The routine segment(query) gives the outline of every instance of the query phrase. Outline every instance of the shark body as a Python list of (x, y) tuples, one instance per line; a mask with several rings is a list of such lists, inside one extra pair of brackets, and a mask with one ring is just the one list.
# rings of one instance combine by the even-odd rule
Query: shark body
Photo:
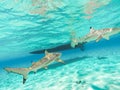
[(26, 82), (28, 74), (32, 71), (34, 72), (38, 72), (36, 71), (42, 68), (48, 69), (47, 68), (47, 66), (55, 61), (63, 63), (65, 62), (60, 59), (61, 53), (47, 53), (49, 52), (45, 51), (45, 56), (41, 59), (36, 62), (33, 62), (31, 66), (27, 68), (3, 68), (8, 72), (16, 73), (22, 75), (23, 75), (23, 84)]
[(86, 35), (80, 38), (78, 38), (76, 39), (71, 42), (71, 46), (75, 46), (79, 44), (77, 43), (82, 43), (80, 44), (92, 41), (96, 41), (97, 42), (101, 40), (103, 38), (107, 40), (109, 40), (110, 36), (120, 33), (120, 28), (107, 28), (100, 30), (96, 30), (91, 27), (90, 28), (90, 32)]

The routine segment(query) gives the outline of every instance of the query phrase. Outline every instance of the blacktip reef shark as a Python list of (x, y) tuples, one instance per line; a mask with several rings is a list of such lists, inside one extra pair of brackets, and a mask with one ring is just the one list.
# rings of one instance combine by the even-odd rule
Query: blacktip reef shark
[(75, 39), (72, 43), (71, 41), (72, 46), (78, 45), (78, 43), (84, 43), (92, 41), (96, 41), (97, 42), (101, 40), (103, 38), (107, 40), (109, 40), (110, 36), (120, 33), (120, 28), (107, 28), (100, 30), (96, 30), (91, 27), (90, 28), (90, 32), (86, 35), (78, 39)]
[[(54, 51), (53, 52), (66, 50), (74, 48), (80, 48), (83, 52), (84, 48), (84, 44), (88, 42), (96, 40), (95, 41), (97, 42), (101, 40), (103, 38), (107, 39), (108, 41), (109, 39), (109, 37), (120, 32), (120, 28), (107, 28), (99, 30), (96, 30), (91, 27), (90, 28), (90, 32), (86, 35), (82, 37), (78, 38), (77, 38), (75, 33), (73, 30), (71, 33), (70, 43), (58, 46), (53, 48), (48, 49), (46, 49), (50, 52)], [(32, 54), (40, 54), (44, 52), (44, 48), (43, 50), (38, 50), (30, 52)]]
[(4, 68), (7, 72), (9, 72), (16, 73), (22, 75), (23, 75), (23, 84), (26, 82), (28, 74), (32, 71), (34, 72), (38, 72), (36, 71), (42, 68), (48, 69), (47, 68), (47, 66), (55, 61), (63, 63), (65, 62), (60, 59), (61, 55), (61, 53), (50, 53), (47, 51), (45, 51), (45, 56), (41, 59), (36, 62), (33, 62), (31, 66), (27, 68), (6, 68), (8, 67)]

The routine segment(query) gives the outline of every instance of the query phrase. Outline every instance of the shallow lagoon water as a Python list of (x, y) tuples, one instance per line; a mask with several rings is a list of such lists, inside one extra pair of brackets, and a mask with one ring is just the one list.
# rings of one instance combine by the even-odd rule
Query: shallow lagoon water
[[(103, 41), (97, 43), (93, 42), (86, 45), (85, 51), (80, 51), (80, 49), (74, 49), (66, 51), (62, 51), (63, 55), (62, 54), (62, 58), (65, 62), (65, 64), (57, 63), (53, 63), (52, 65), (48, 66), (48, 70), (40, 69), (36, 74), (32, 73), (30, 73), (26, 82), (23, 86), (22, 82), (22, 76), (20, 75), (15, 74), (11, 73), (8, 73), (4, 71), (2, 72), (0, 87), (1, 90), (47, 90), (119, 90), (120, 86), (120, 80), (119, 76), (120, 72), (120, 54), (119, 56), (120, 50), (119, 52), (120, 47), (117, 46), (119, 46), (119, 42), (116, 46), (116, 43), (120, 41), (119, 36), (119, 35), (116, 37), (112, 37), (110, 41), (102, 40)], [(31, 65), (30, 64), (29, 60), (28, 62), (24, 62), (20, 64), (16, 62), (19, 67), (23, 67)], [(35, 55), (27, 57), (25, 57), (21, 59), (26, 59), (30, 57), (37, 61), (38, 57), (43, 57), (39, 55), (33, 56)], [(91, 46), (88, 51), (87, 48), (88, 46)], [(13, 66), (14, 67), (16, 67), (15, 63)], [(108, 45), (109, 43), (109, 47), (105, 47)], [(8, 66), (10, 64), (9, 62)]]
[[(71, 4), (76, 1), (67, 2), (67, 0), (63, 0), (59, 6), (59, 8), (48, 8), (51, 9), (46, 12), (48, 13), (40, 13), (30, 12), (32, 10), (29, 5), (29, 10), (26, 6), (25, 8), (26, 4), (31, 5), (27, 1), (17, 0), (11, 0), (12, 4), (8, 4), (10, 0), (6, 0), (0, 2), (1, 8), (1, 15), (0, 20), (1, 24), (0, 37), (0, 42), (2, 45), (0, 46), (1, 50), (0, 54), (0, 67), (1, 71), (0, 80), (0, 90), (119, 90), (120, 88), (120, 42), (120, 34), (112, 36), (109, 40), (102, 39), (101, 41), (97, 43), (93, 41), (85, 44), (85, 50), (81, 52), (80, 48), (77, 48), (64, 51), (60, 51), (62, 55), (61, 59), (65, 61), (65, 64), (58, 63), (56, 62), (48, 66), (48, 70), (41, 69), (35, 74), (31, 72), (28, 76), (26, 83), (23, 86), (22, 81), (22, 76), (17, 74), (12, 73), (8, 73), (2, 69), (5, 67), (26, 67), (30, 66), (32, 61), (37, 61), (45, 55), (43, 54), (37, 54), (35, 55), (29, 54), (29, 52), (40, 49), (53, 47), (58, 45), (65, 44), (70, 42), (70, 31), (74, 29), (80, 37), (85, 34), (89, 32), (89, 26), (93, 25), (92, 26), (96, 28), (116, 27), (120, 27), (119, 21), (120, 17), (119, 16), (119, 8), (118, 4), (119, 0), (106, 0), (102, 7), (98, 8), (93, 14), (94, 17), (90, 21), (82, 17), (86, 15), (81, 10), (85, 7), (81, 5), (83, 5), (89, 1), (85, 0), (80, 2), (77, 0), (75, 5)], [(54, 4), (58, 6), (58, 2), (51, 2), (49, 6)], [(18, 8), (23, 5), (25, 7)], [(111, 1), (107, 4), (105, 3)], [(17, 8), (15, 3), (17, 3)]]

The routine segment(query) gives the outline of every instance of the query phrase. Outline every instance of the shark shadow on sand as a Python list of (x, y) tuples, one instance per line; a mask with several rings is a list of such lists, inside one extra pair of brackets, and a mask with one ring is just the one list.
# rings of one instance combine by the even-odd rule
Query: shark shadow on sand
[[(71, 63), (83, 60), (90, 58), (92, 58), (92, 56), (85, 56), (81, 57), (77, 57), (72, 59), (65, 60), (65, 66), (66, 65), (70, 64)], [(55, 69), (55, 68), (63, 66), (64, 64), (56, 63), (51, 65), (50, 64), (49, 69)]]
[[(70, 44), (64, 44), (66, 45), (61, 45), (54, 48), (47, 49), (48, 52), (55, 52), (67, 50), (71, 49), (75, 49), (73, 48), (72, 48)], [(45, 50), (43, 49), (44, 50), (39, 50), (30, 52), (30, 54), (40, 54), (44, 53)], [(80, 48), (83, 52), (84, 50), (84, 43), (80, 44), (79, 44), (74, 47), (76, 48)]]

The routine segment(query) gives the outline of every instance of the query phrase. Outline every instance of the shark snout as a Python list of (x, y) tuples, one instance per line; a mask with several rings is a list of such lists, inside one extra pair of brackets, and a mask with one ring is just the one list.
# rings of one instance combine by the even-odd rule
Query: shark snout
[(8, 70), (8, 68), (3, 68), (4, 70)]
[(10, 69), (10, 68), (2, 68), (8, 72), (12, 71)]

